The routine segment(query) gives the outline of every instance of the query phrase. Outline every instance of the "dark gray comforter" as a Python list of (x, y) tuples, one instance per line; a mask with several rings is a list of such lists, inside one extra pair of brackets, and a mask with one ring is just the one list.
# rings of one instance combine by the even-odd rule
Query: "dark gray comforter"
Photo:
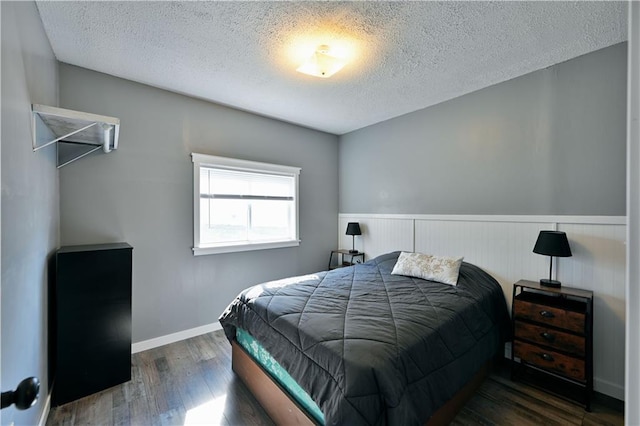
[(457, 286), (390, 274), (400, 253), (394, 252), (355, 266), (257, 285), (243, 291), (219, 318), (227, 337), (234, 340), (236, 327), (245, 329), (262, 344), (316, 402), (324, 413), (326, 424), (371, 425), (399, 425), (422, 424), (466, 383), (483, 363), (503, 350), (502, 342), (509, 323), (503, 292), (495, 280), (476, 266), (463, 262)]

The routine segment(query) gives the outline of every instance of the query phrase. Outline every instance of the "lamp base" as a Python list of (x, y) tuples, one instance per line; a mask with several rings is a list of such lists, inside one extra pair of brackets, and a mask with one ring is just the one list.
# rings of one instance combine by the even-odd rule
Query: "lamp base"
[(540, 284), (543, 286), (556, 288), (560, 288), (561, 286), (561, 282), (556, 280), (544, 279), (540, 279)]
[(351, 254), (358, 254), (359, 252), (359, 251), (354, 249), (350, 249), (349, 252)]

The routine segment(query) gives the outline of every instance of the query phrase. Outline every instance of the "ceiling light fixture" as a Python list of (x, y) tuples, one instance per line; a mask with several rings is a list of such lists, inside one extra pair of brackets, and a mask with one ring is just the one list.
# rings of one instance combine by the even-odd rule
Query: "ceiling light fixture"
[(328, 78), (343, 68), (347, 61), (345, 61), (329, 54), (330, 48), (328, 45), (320, 45), (312, 56), (297, 69), (298, 72), (322, 78)]

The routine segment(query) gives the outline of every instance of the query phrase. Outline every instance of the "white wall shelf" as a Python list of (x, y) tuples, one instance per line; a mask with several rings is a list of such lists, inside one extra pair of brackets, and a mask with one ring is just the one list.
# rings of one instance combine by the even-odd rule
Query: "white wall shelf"
[(57, 146), (57, 167), (60, 168), (74, 161), (92, 153), (102, 148), (103, 152), (108, 153), (118, 148), (120, 120), (116, 118), (37, 104), (32, 104), (32, 120), (33, 148), (34, 152), (53, 144)]

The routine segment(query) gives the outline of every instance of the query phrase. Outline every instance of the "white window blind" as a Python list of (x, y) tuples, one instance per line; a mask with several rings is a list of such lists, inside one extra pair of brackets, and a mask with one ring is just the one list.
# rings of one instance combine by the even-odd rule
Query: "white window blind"
[(196, 154), (192, 154), (194, 165), (194, 254), (209, 254), (233, 251), (241, 251), (298, 245), (298, 184), (299, 168)]

